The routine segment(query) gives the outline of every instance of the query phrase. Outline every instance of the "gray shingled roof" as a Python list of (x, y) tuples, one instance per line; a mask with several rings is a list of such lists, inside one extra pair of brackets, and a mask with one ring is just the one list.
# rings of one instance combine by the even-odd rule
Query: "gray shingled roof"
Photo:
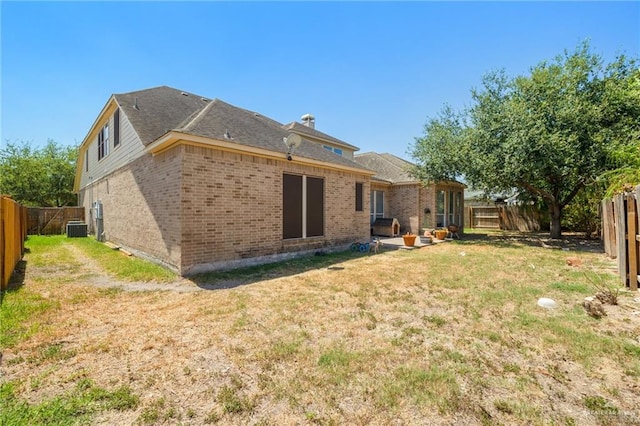
[(121, 109), (125, 113), (144, 145), (149, 144), (169, 131), (179, 127), (185, 120), (198, 112), (209, 103), (200, 96), (164, 86), (149, 89), (122, 94), (115, 94), (114, 96)]
[(388, 153), (380, 154), (372, 152), (359, 154), (354, 157), (355, 162), (366, 168), (376, 172), (373, 178), (396, 184), (399, 183), (418, 183), (417, 179), (411, 176), (408, 172), (414, 165), (407, 161)]
[[(303, 133), (303, 143), (294, 151), (293, 155), (329, 163), (363, 169), (361, 165), (327, 150), (318, 144), (304, 140), (304, 130), (311, 130), (305, 134), (331, 140), (346, 146), (352, 146), (301, 124), (284, 126), (278, 122), (255, 112), (233, 106), (218, 99), (210, 100), (204, 97), (164, 86), (123, 94), (114, 95), (115, 99), (140, 137), (144, 145), (148, 145), (169, 131), (176, 131), (197, 136), (238, 143), (238, 144), (286, 154), (288, 148), (282, 140), (292, 132)], [(315, 136), (316, 133), (323, 136)]]
[(286, 130), (290, 130), (296, 133), (303, 135), (307, 135), (314, 138), (324, 139), (326, 140), (353, 150), (356, 151), (359, 149), (358, 147), (351, 145), (341, 140), (319, 131), (315, 129), (302, 124), (297, 122), (293, 122), (287, 124), (283, 126)]

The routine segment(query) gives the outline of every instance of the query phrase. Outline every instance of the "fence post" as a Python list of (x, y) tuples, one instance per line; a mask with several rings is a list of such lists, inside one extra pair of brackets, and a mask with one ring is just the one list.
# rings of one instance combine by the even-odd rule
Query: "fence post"
[(635, 194), (626, 195), (627, 209), (627, 225), (628, 231), (627, 236), (628, 248), (627, 252), (628, 256), (629, 286), (630, 290), (638, 290), (638, 279), (637, 281), (638, 271), (637, 261), (638, 259), (637, 244), (636, 240), (637, 232), (636, 225), (637, 227), (636, 216), (637, 209), (636, 205)]
[(625, 194), (617, 194), (614, 198), (615, 226), (616, 234), (616, 251), (619, 277), (626, 286), (627, 278), (626, 235), (627, 237), (626, 222)]
[(613, 225), (614, 227), (613, 217), (612, 200), (605, 199), (601, 201), (602, 235), (604, 241), (604, 245), (605, 253), (610, 257), (614, 257), (614, 253), (612, 249), (612, 240), (614, 236), (614, 232)]

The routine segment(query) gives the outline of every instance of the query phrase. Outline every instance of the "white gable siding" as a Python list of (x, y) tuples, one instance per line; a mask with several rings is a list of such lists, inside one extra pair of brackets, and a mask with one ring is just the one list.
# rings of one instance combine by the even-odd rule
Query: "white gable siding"
[(88, 147), (88, 171), (86, 163), (83, 166), (80, 188), (84, 188), (87, 185), (100, 179), (139, 157), (144, 153), (144, 147), (138, 136), (124, 112), (120, 109), (120, 142), (118, 146), (113, 146), (115, 134), (113, 113), (108, 119), (109, 129), (109, 154), (98, 161), (98, 135), (93, 138)]

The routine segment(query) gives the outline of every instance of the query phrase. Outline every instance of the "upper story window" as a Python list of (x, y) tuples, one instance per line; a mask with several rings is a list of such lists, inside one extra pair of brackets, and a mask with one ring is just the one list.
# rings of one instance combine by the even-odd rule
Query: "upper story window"
[(109, 129), (108, 124), (104, 124), (106, 125), (99, 131), (98, 136), (98, 160), (100, 160), (108, 155), (109, 151)]
[(341, 156), (343, 155), (343, 151), (342, 149), (326, 145), (323, 145), (323, 148), (327, 149), (327, 150), (335, 153)]

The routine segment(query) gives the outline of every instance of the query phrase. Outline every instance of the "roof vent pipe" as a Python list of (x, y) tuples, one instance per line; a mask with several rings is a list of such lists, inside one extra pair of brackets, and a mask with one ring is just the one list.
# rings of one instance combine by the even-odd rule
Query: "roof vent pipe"
[(315, 117), (311, 114), (306, 114), (302, 116), (301, 119), (304, 125), (313, 129), (315, 129)]
[(134, 97), (134, 103), (133, 108), (137, 110), (139, 110), (138, 103), (138, 98), (136, 97)]

